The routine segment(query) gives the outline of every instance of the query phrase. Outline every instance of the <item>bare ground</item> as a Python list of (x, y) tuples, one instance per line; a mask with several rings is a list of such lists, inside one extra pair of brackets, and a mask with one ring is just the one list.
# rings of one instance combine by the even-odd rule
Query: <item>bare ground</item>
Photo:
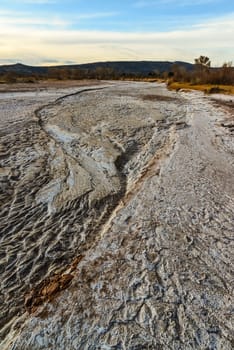
[[(199, 93), (179, 93), (167, 91), (163, 84), (124, 82), (76, 89), (58, 90), (45, 94), (1, 97), (1, 152), (0, 156), (1, 206), (1, 319), (2, 349), (70, 349), (193, 349), (228, 350), (233, 348), (233, 276), (234, 180), (234, 147), (232, 121), (232, 106), (218, 108), (210, 98)], [(64, 290), (60, 283), (69, 278)], [(79, 256), (76, 266), (72, 262)], [(28, 294), (33, 307), (28, 304)]]
[(62, 81), (54, 80), (47, 80), (43, 81), (38, 81), (34, 83), (1, 83), (0, 86), (0, 92), (2, 93), (13, 92), (27, 92), (48, 90), (57, 89), (76, 88), (80, 86), (82, 87), (101, 84), (101, 82), (97, 80), (60, 80)]

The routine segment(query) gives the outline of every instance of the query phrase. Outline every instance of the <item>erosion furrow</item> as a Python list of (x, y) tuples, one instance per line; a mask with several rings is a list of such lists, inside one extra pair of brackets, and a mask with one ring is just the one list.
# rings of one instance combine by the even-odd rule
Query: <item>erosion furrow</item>
[(232, 234), (234, 213), (233, 198), (234, 194), (231, 128), (224, 127), (229, 112), (216, 109), (208, 99), (196, 93), (184, 94), (169, 92), (162, 86), (143, 83), (115, 83), (115, 85), (99, 89), (94, 88), (69, 94), (36, 109), (36, 118), (23, 129), (3, 137), (0, 180), (4, 190), (0, 194), (3, 200), (1, 242), (2, 312), (1, 325), (3, 350), (76, 349), (174, 349), (204, 349), (231, 350), (233, 346), (232, 330), (233, 266), (232, 252), (233, 244)]
[[(25, 293), (45, 279), (59, 271), (64, 271), (69, 262), (77, 255), (88, 250), (98, 242), (98, 236), (109, 217), (126, 192), (127, 178), (123, 171), (125, 166), (138, 151), (149, 141), (151, 134), (148, 126), (130, 125), (126, 141), (117, 149), (115, 143), (121, 144), (120, 140), (115, 140), (119, 133), (126, 133), (121, 124), (113, 131), (107, 130), (105, 149), (112, 148), (113, 154), (98, 170), (98, 160), (89, 155), (89, 150), (84, 152), (79, 143), (75, 144), (76, 151), (70, 139), (63, 141), (63, 132), (67, 135), (67, 129), (62, 127), (58, 134), (53, 134), (48, 126), (53, 120), (53, 112), (56, 119), (59, 115), (59, 108), (66, 110), (69, 100), (73, 99), (75, 104), (74, 111), (79, 109), (79, 100), (84, 94), (97, 93), (104, 88), (93, 88), (79, 91), (62, 97), (53, 102), (39, 108), (34, 112), (38, 123), (30, 122), (21, 129), (19, 124), (17, 134), (11, 134), (3, 138), (7, 148), (11, 150), (11, 154), (3, 158), (2, 166), (10, 171), (3, 178), (12, 188), (12, 197), (9, 197), (5, 207), (8, 213), (7, 220), (3, 217), (1, 234), (2, 252), (6, 258), (2, 265), (2, 294), (4, 298), (2, 324), (3, 328), (2, 338), (8, 333), (15, 315), (20, 315), (24, 310), (23, 305)], [(79, 140), (80, 136), (79, 131), (72, 135), (73, 144)], [(98, 140), (97, 145), (92, 146), (102, 150), (102, 141)], [(92, 96), (87, 95), (86, 105), (92, 100)], [(118, 117), (119, 102), (116, 100), (117, 112), (114, 117)], [(133, 140), (134, 147), (128, 146), (129, 140)], [(54, 130), (61, 121), (55, 120)], [(100, 97), (105, 100), (105, 93)], [(5, 249), (11, 244), (9, 251)], [(108, 175), (108, 165), (111, 169)], [(26, 283), (20, 282), (26, 278)], [(71, 114), (68, 118), (75, 118)], [(17, 261), (21, 258), (20, 265)]]

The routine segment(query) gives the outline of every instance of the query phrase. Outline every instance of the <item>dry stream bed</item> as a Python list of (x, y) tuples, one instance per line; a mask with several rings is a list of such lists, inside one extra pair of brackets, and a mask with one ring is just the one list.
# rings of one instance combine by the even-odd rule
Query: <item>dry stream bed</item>
[(0, 350), (37, 350), (41, 349), (62, 350), (110, 350), (179, 349), (230, 350), (234, 348), (233, 327), (233, 243), (234, 219), (234, 130), (233, 97), (213, 98), (197, 92), (185, 93), (168, 91), (163, 84), (123, 82), (108, 82), (91, 86), (55, 88), (46, 90), (0, 93), (0, 270), (1, 278), (0, 301)]

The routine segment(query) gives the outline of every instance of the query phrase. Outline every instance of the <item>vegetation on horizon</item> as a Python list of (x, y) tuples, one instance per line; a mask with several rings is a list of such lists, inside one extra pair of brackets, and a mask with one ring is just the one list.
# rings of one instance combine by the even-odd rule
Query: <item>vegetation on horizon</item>
[[(148, 80), (153, 81), (163, 79), (168, 82), (168, 87), (175, 89), (184, 88), (192, 88), (197, 87), (197, 89), (209, 92), (218, 92), (218, 89), (222, 89), (222, 91), (227, 91), (226, 86), (234, 86), (234, 67), (232, 66), (232, 62), (226, 62), (219, 68), (212, 68), (210, 59), (206, 56), (201, 56), (195, 59), (193, 69), (189, 69), (179, 63), (175, 63), (171, 66), (170, 71), (161, 71), (155, 70), (145, 73), (139, 72), (131, 73), (121, 72), (116, 69), (106, 66), (97, 66), (93, 69), (89, 68), (81, 68), (65, 66), (63, 67), (48, 67), (45, 73), (27, 73), (20, 71), (10, 71), (0, 73), (0, 83), (35, 83), (39, 81), (53, 80), (82, 80), (87, 79), (110, 80)], [(212, 89), (216, 89), (216, 91), (212, 91)]]
[(183, 67), (175, 64), (172, 69), (168, 76), (168, 86), (173, 89), (186, 88), (190, 88), (204, 91), (209, 93), (222, 92), (228, 92), (232, 93), (234, 92), (232, 88), (234, 85), (234, 67), (232, 66), (232, 62), (226, 62), (219, 68), (211, 68), (211, 63), (210, 59), (206, 56), (201, 56), (195, 60), (194, 70), (190, 71), (186, 71)]

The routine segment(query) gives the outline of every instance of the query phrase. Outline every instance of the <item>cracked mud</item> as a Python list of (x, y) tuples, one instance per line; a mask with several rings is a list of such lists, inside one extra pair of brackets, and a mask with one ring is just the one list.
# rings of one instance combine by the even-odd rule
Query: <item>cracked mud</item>
[(0, 266), (1, 280), (0, 303), (0, 349), (28, 350), (127, 349), (230, 350), (234, 348), (233, 329), (233, 280), (234, 174), (233, 102), (215, 102), (209, 97), (196, 92), (188, 93), (168, 92), (163, 84), (118, 82), (110, 84), (34, 93), (26, 92), (0, 95), (0, 200), (1, 206), (0, 217)]

